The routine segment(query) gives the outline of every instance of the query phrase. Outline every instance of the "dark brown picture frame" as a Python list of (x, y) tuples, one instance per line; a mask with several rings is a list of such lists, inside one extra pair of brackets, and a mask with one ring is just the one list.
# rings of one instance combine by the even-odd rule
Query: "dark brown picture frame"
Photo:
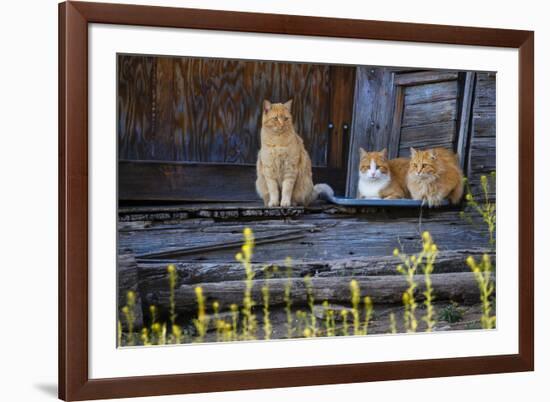
[[(528, 371), (534, 370), (534, 97), (534, 32), (514, 30), (340, 19), (129, 5), (67, 2), (59, 5), (59, 398), (66, 400), (76, 400), (254, 389), (464, 375)], [(519, 354), (507, 355), (286, 368), (189, 374), (98, 379), (90, 379), (88, 372), (88, 102), (88, 27), (89, 23), (96, 23), (299, 35), (503, 47), (519, 49), (519, 195), (519, 304)]]

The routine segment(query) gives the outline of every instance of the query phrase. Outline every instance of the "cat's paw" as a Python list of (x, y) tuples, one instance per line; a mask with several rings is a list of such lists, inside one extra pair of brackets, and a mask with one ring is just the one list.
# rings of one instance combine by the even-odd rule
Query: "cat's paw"
[(428, 206), (431, 208), (435, 208), (440, 206), (442, 202), (442, 201), (440, 198), (436, 197), (430, 197), (426, 200), (428, 201)]
[(272, 208), (277, 207), (279, 206), (279, 202), (276, 200), (270, 200), (268, 203), (268, 207)]
[(290, 207), (291, 205), (291, 200), (287, 199), (282, 199), (280, 205), (282, 207)]

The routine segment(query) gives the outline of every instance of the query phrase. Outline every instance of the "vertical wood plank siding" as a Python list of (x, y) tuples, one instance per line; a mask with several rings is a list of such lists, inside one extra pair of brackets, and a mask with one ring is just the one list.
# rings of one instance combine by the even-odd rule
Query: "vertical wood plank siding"
[(400, 71), (396, 69), (382, 68), (358, 67), (356, 81), (353, 125), (352, 130), (346, 195), (355, 197), (357, 184), (358, 148), (362, 147), (368, 150), (380, 150), (387, 146), (390, 157), (402, 156), (409, 157), (410, 147), (421, 148), (446, 147), (460, 154), (462, 164), (474, 186), (474, 192), (479, 191), (479, 175), (488, 174), (495, 169), (495, 73), (481, 73), (442, 71)]
[(480, 175), (489, 175), (496, 170), (496, 73), (476, 73), (475, 98), (472, 113), (472, 130), (469, 153), (468, 175), (474, 193), (478, 194), (481, 190), (479, 183)]
[(224, 60), (183, 57), (149, 57), (129, 55), (120, 55), (118, 60), (119, 158), (129, 160), (156, 160), (186, 162), (216, 162), (246, 164), (255, 163), (259, 144), (259, 134), (261, 123), (261, 107), (263, 98), (278, 102), (294, 99), (293, 112), (295, 125), (311, 156), (314, 166), (327, 166), (328, 134), (328, 123), (330, 118), (329, 67), (325, 65)]

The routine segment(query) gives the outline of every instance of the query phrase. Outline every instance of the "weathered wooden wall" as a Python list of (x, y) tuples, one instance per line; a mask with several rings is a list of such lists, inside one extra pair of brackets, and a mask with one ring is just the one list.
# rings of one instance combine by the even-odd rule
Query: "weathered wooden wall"
[[(475, 194), (480, 192), (479, 178), (483, 175), (489, 175), (496, 170), (496, 73), (476, 73), (475, 97), (472, 114), (472, 124), (470, 145), (469, 149), (468, 172), (469, 179), (472, 185), (472, 189)], [(490, 190), (494, 197), (494, 185)]]
[(439, 147), (454, 149), (456, 137), (456, 131), (458, 108), (458, 75), (453, 73), (453, 79), (448, 81), (413, 84), (403, 87), (403, 110), (400, 133), (398, 156), (410, 157), (410, 147), (422, 148)]
[(268, 62), (256, 62), (185, 57), (152, 57), (128, 55), (120, 55), (118, 59), (118, 122), (119, 158), (125, 160), (149, 160), (234, 163), (241, 164), (255, 164), (259, 143), (259, 133), (261, 125), (261, 108), (263, 98), (278, 102), (294, 99), (293, 112), (295, 126), (302, 137), (315, 166), (327, 165), (328, 127), (330, 110), (329, 83), (329, 65)]
[[(423, 71), (399, 68), (359, 66), (355, 67), (303, 64), (202, 59), (183, 57), (153, 57), (120, 55), (118, 72), (119, 200), (173, 200), (248, 201), (256, 199), (252, 177), (258, 149), (262, 98), (280, 101), (294, 98), (293, 112), (296, 126), (303, 138), (315, 167), (314, 180), (331, 184), (339, 195), (356, 196), (358, 150), (360, 146), (369, 150), (388, 148), (390, 157), (408, 156), (410, 147), (427, 148), (441, 146), (452, 149), (458, 153), (475, 192), (479, 192), (479, 176), (495, 170), (496, 123), (495, 74), (433, 70)], [(184, 179), (199, 173), (211, 191), (198, 197)], [(136, 186), (140, 176), (126, 168), (134, 163), (154, 163), (142, 167), (148, 169), (148, 181)], [(229, 198), (215, 190), (231, 179), (235, 188)], [(242, 165), (247, 174), (232, 179), (223, 175), (234, 171), (230, 165)], [(198, 172), (202, 167), (185, 163), (210, 163), (210, 173)]]
[(355, 197), (357, 184), (358, 148), (362, 147), (368, 150), (380, 150), (387, 147), (389, 157), (410, 156), (410, 147), (424, 149), (438, 147), (450, 148), (457, 153), (462, 167), (469, 177), (475, 182), (481, 174), (486, 174), (495, 168), (495, 89), (494, 74), (467, 72), (434, 70), (428, 71), (415, 71), (386, 68), (358, 67), (355, 92), (354, 115), (351, 136), (350, 157), (348, 165), (346, 194), (351, 197)]

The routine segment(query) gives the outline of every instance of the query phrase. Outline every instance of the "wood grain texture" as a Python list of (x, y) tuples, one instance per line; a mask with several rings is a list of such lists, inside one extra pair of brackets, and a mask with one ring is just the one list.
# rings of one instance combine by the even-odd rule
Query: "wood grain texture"
[(440, 71), (435, 70), (431, 71), (414, 72), (405, 74), (400, 74), (396, 75), (394, 82), (395, 85), (404, 86), (414, 85), (425, 84), (448, 81), (455, 81), (458, 76), (458, 72), (448, 71)]
[(330, 121), (334, 127), (330, 131), (328, 161), (329, 167), (341, 168), (347, 165), (349, 154), (349, 136), (352, 119), (353, 106), (354, 102), (354, 92), (356, 68), (345, 66), (331, 66), (330, 71)]
[[(395, 247), (401, 247), (405, 253), (416, 252), (420, 246), (420, 233), (425, 230), (430, 232), (441, 251), (475, 249), (488, 243), (488, 236), (483, 224), (472, 225), (460, 217), (458, 211), (438, 211), (431, 213), (424, 209), (422, 225), (419, 229), (418, 210), (408, 212), (376, 210), (364, 210), (353, 208), (334, 209), (332, 205), (322, 204), (320, 208), (315, 207), (298, 210), (296, 214), (285, 217), (280, 215), (250, 214), (246, 220), (246, 226), (251, 228), (258, 238), (280, 234), (280, 241), (266, 243), (256, 248), (253, 262), (266, 264), (280, 262), (282, 266), (287, 256), (291, 256), (294, 261), (315, 262), (322, 259), (327, 261), (391, 255)], [(245, 216), (240, 215), (249, 208), (238, 204), (234, 206), (212, 206), (178, 207), (178, 211), (188, 213), (188, 218), (176, 219), (169, 212), (164, 219), (150, 222), (144, 228), (132, 227), (118, 233), (120, 252), (136, 254), (138, 261), (159, 259), (186, 262), (200, 262), (206, 264), (232, 262), (242, 240)], [(287, 238), (281, 235), (292, 231), (295, 236)], [(164, 253), (163, 257), (149, 256), (154, 253)], [(140, 210), (136, 215), (143, 216), (147, 212)], [(181, 249), (193, 252), (182, 253)], [(204, 247), (198, 251), (195, 247)]]
[(117, 123), (119, 155), (133, 154), (138, 159), (145, 156), (141, 144), (153, 141), (152, 134), (155, 130), (156, 112), (151, 106), (155, 104), (153, 99), (156, 94), (153, 77), (155, 73), (155, 63), (152, 57), (135, 56), (130, 58), (118, 58), (118, 94), (117, 98), (118, 106), (118, 116)]
[[(311, 291), (314, 298), (321, 301), (326, 300), (331, 303), (348, 302), (350, 298), (350, 283), (352, 279), (356, 280), (361, 290), (361, 297), (368, 295), (375, 304), (396, 304), (401, 302), (403, 293), (409, 287), (406, 281), (402, 276), (390, 275), (381, 276), (365, 276), (317, 277), (311, 278)], [(176, 312), (185, 314), (195, 311), (197, 307), (195, 291), (195, 286), (200, 286), (203, 290), (206, 304), (211, 305), (214, 300), (218, 302), (222, 311), (228, 311), (230, 305), (241, 303), (247, 283), (243, 281), (212, 282), (202, 283), (194, 285), (183, 284), (175, 289)], [(462, 302), (466, 304), (479, 303), (479, 290), (474, 275), (470, 272), (459, 273), (432, 274), (434, 296), (438, 300)], [(262, 286), (269, 284), (269, 294), (270, 306), (276, 307), (285, 304), (285, 288), (288, 282), (287, 278), (278, 278), (267, 281), (261, 280), (253, 280), (251, 284), (251, 297), (256, 305), (262, 305)], [(305, 281), (301, 278), (291, 278), (290, 283), (290, 291), (294, 306), (307, 306), (307, 290)], [(155, 292), (155, 304), (163, 311), (168, 311), (170, 292), (165, 288)], [(418, 292), (416, 299), (421, 302), (424, 298), (425, 285), (422, 274), (414, 275), (414, 279), (418, 285)]]
[[(480, 179), (481, 175), (490, 175), (491, 172), (496, 170), (496, 73), (479, 73), (476, 74), (474, 102), (472, 108), (471, 134), (468, 163), (468, 177), (474, 194), (480, 195), (482, 191), (480, 184)], [(495, 197), (494, 187), (492, 187), (490, 194), (491, 199)]]
[(261, 126), (261, 106), (264, 99), (282, 103), (293, 98), (293, 115), (296, 128), (303, 140), (315, 166), (327, 166), (328, 128), (330, 108), (329, 83), (329, 66), (325, 65), (212, 59), (184, 57), (148, 57), (129, 55), (119, 55), (118, 95), (119, 113), (118, 131), (119, 141), (119, 155), (120, 159), (177, 161), (196, 162), (255, 163), (259, 146), (259, 133)]
[(453, 143), (456, 133), (456, 126), (455, 121), (451, 121), (432, 123), (401, 128), (401, 135), (399, 139), (399, 147), (398, 156), (406, 157), (410, 157), (410, 147), (422, 149), (437, 147), (443, 147), (453, 149)]
[(452, 100), (457, 98), (457, 80), (452, 81), (414, 85), (406, 86), (404, 93), (405, 96), (404, 101), (406, 105), (410, 105), (429, 102), (435, 102), (439, 101)]
[(389, 145), (389, 138), (388, 134), (391, 130), (394, 104), (395, 90), (393, 83), (393, 69), (361, 66), (357, 68), (355, 87), (355, 99), (353, 107), (353, 119), (350, 136), (348, 168), (346, 190), (346, 196), (353, 197), (357, 194), (357, 186), (359, 154), (359, 147), (369, 150), (380, 150)]
[[(139, 280), (149, 292), (166, 290), (166, 268), (169, 263), (175, 265), (178, 275), (177, 284), (194, 284), (211, 282), (240, 281), (247, 276), (242, 264), (235, 261), (206, 262), (184, 262), (169, 260), (163, 260), (150, 261), (142, 259), (138, 265), (139, 275)], [(289, 277), (301, 278), (307, 275), (314, 277), (372, 276), (393, 275), (400, 275), (395, 267), (401, 262), (397, 257), (389, 256), (376, 256), (374, 257), (360, 257), (331, 260), (294, 261), (289, 276), (285, 270), (270, 271), (270, 278), (285, 278)], [(438, 255), (435, 273), (441, 274), (455, 272), (469, 272), (469, 268), (464, 262), (467, 257), (471, 255), (478, 261), (484, 254), (493, 255), (490, 249), (469, 249), (467, 250), (452, 250), (442, 251)], [(266, 279), (266, 263), (252, 263), (251, 267), (255, 279)]]
[(428, 71), (397, 73), (394, 78), (394, 83), (400, 96), (396, 96), (395, 112), (392, 128), (389, 153), (391, 157), (401, 156), (410, 157), (410, 147), (423, 149), (437, 147), (444, 147), (454, 150), (457, 131), (456, 122), (457, 110), (460, 103), (459, 94), (459, 72), (432, 70)]
[(402, 123), (401, 127), (407, 127), (447, 121), (456, 120), (457, 106), (456, 98), (452, 100), (438, 101), (436, 102), (408, 105), (404, 109)]
[(470, 144), (471, 132), (472, 111), (474, 96), (476, 73), (474, 72), (464, 72), (459, 74), (460, 97), (459, 98), (459, 116), (457, 120), (457, 128), (458, 132), (456, 137), (455, 146), (456, 152), (458, 156), (459, 164), (462, 168), (464, 174), (467, 174), (467, 156), (469, 152), (468, 145)]

